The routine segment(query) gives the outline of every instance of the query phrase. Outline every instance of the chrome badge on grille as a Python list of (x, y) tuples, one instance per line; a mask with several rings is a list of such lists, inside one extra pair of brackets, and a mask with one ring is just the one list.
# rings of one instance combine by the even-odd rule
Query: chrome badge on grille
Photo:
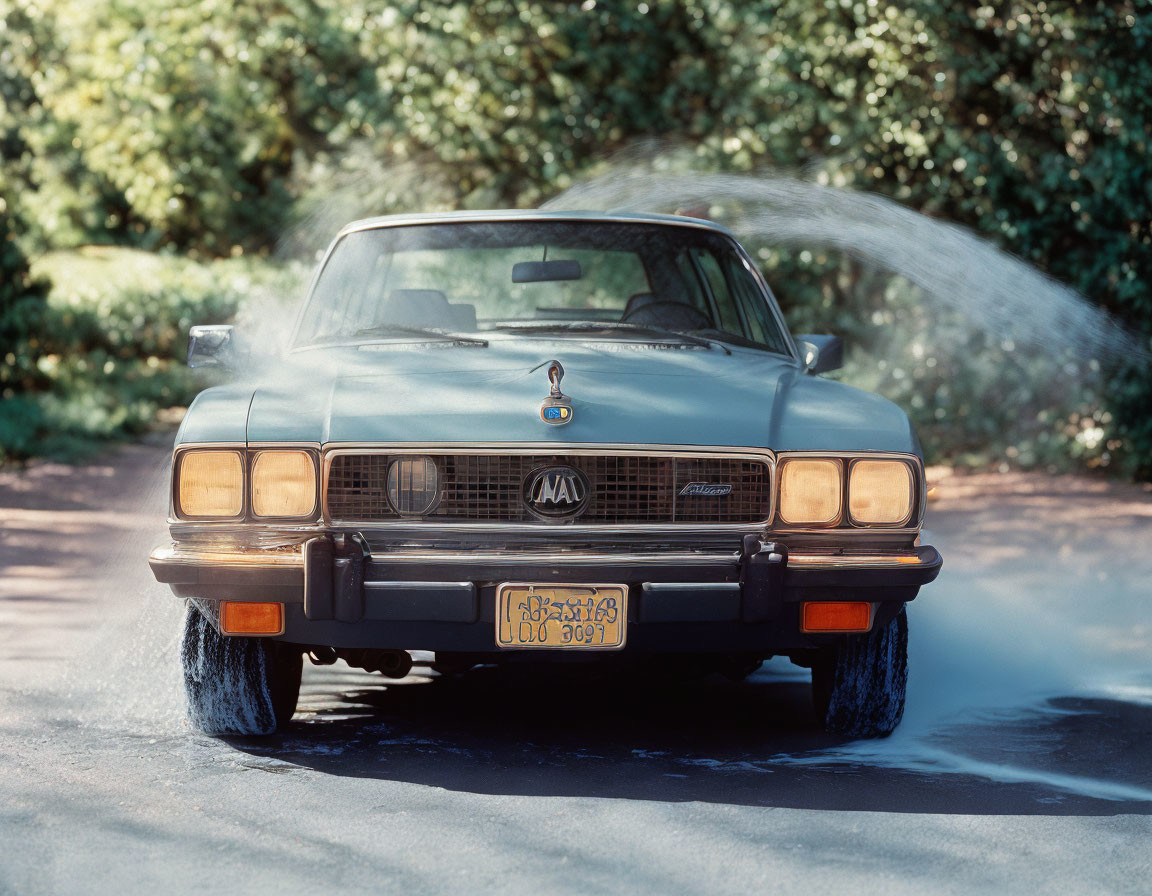
[(722, 497), (730, 495), (733, 489), (733, 485), (726, 483), (691, 482), (684, 486), (679, 493), (680, 496), (713, 497)]
[(589, 483), (586, 476), (578, 469), (566, 466), (552, 466), (539, 469), (529, 474), (525, 481), (524, 497), (526, 506), (536, 515), (548, 518), (576, 517), (586, 508), (590, 492)]
[(571, 421), (573, 414), (573, 410), (570, 399), (561, 392), (560, 383), (564, 374), (563, 366), (556, 360), (546, 362), (548, 376), (550, 384), (550, 396), (543, 401), (540, 410), (541, 418), (544, 422), (555, 425), (565, 424)]

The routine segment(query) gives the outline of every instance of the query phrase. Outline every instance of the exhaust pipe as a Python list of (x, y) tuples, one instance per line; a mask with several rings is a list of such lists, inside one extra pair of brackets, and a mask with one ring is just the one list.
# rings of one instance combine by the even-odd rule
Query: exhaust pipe
[(406, 677), (414, 666), (410, 653), (402, 650), (370, 648), (349, 648), (340, 650), (339, 654), (350, 666), (370, 672), (379, 672), (390, 678), (399, 679)]
[(378, 671), (387, 677), (395, 679), (405, 678), (411, 671), (413, 664), (412, 656), (407, 651), (383, 651), (376, 664)]

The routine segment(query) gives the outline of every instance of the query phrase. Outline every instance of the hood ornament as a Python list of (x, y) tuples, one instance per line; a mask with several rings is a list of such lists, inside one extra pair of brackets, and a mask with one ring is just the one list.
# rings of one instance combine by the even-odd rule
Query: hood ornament
[(564, 374), (564, 368), (558, 360), (553, 360), (545, 363), (550, 384), (550, 395), (542, 403), (540, 410), (541, 419), (548, 424), (558, 425), (569, 423), (573, 416), (573, 410), (570, 398), (561, 393), (560, 384)]

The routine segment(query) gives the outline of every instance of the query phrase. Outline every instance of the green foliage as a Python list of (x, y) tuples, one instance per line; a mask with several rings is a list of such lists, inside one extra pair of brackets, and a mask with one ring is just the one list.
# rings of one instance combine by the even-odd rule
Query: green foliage
[(125, 208), (111, 209), (108, 225), (126, 241), (145, 246), (171, 245), (212, 254), (227, 254), (233, 247), (262, 248), (273, 242), (292, 202), (286, 186), (296, 153), (311, 153), (339, 138), (354, 98), (372, 96), (375, 71), (359, 62), (352, 23), (341, 14), (340, 4), (317, 4), (304, 0), (232, 3), (221, 0), (59, 0), (54, 4), (62, 46), (82, 49), (49, 75), (53, 110), (76, 128), (74, 139), (83, 146), (85, 166), (105, 182), (111, 195), (122, 195)]
[[(0, 461), (5, 460), (9, 445), (19, 445), (22, 452), (31, 451), (40, 426), (26, 394), (42, 386), (44, 378), (37, 364), (43, 351), (42, 338), (46, 328), (48, 283), (33, 276), (21, 240), (27, 228), (18, 197), (35, 186), (29, 170), (30, 155), (25, 129), (38, 107), (38, 98), (29, 76), (26, 44), (6, 39), (0, 46), (0, 131)], [(9, 26), (24, 26), (28, 23), (15, 11), (1, 6), (0, 38), (8, 38)]]
[[(0, 463), (9, 458), (37, 454), (38, 440), (42, 434), (43, 422), (33, 394), (45, 386), (46, 378), (39, 366), (45, 349), (43, 342), (48, 326), (49, 313), (46, 302), (48, 282), (32, 275), (26, 258), (17, 241), (21, 226), (20, 218), (7, 207), (4, 192), (0, 189)], [(4, 187), (4, 177), (0, 171), (0, 187)]]
[(189, 370), (183, 365), (189, 326), (232, 321), (241, 305), (266, 292), (272, 296), (293, 295), (299, 283), (298, 272), (279, 266), (239, 259), (205, 264), (133, 250), (92, 247), (84, 250), (52, 253), (38, 261), (36, 269), (50, 274), (54, 285), (40, 323), (36, 366), (37, 388), (0, 407), (0, 460), (40, 455), (71, 456), (90, 450), (102, 441), (143, 432), (153, 425), (160, 410), (186, 406), (212, 375)]
[(20, 220), (6, 209), (4, 199), (0, 195), (0, 353), (0, 397), (7, 399), (35, 387), (40, 379), (36, 364), (40, 351), (40, 335), (44, 329), (46, 313), (45, 298), (48, 284), (32, 277), (27, 261), (16, 239)]

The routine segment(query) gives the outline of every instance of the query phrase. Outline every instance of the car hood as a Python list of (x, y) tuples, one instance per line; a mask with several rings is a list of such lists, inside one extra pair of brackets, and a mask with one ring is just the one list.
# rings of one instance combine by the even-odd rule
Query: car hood
[[(238, 384), (206, 392), (188, 415), (183, 441), (220, 441), (219, 429), (234, 424), (240, 409), (234, 405), (246, 398), (246, 440), (253, 444), (273, 442), (340, 443), (390, 442), (429, 443), (555, 442), (760, 447), (776, 450), (838, 450), (919, 451), (904, 412), (880, 397), (834, 382), (806, 375), (791, 360), (760, 351), (712, 349), (528, 339), (492, 339), (488, 347), (424, 346), (312, 351), (292, 355), (293, 364), (263, 378), (255, 387)], [(561, 388), (572, 399), (573, 421), (562, 426), (542, 422), (539, 407), (549, 392), (546, 363), (557, 358), (566, 369)]]

